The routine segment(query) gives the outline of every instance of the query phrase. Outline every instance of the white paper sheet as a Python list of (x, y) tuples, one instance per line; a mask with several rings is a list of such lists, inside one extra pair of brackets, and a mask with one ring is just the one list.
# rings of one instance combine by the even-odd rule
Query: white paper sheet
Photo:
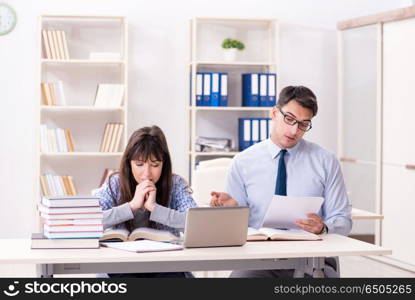
[(298, 197), (284, 196), (274, 195), (272, 200), (265, 215), (262, 227), (281, 228), (291, 229), (292, 228), (300, 228), (294, 224), (295, 220), (300, 219), (308, 219), (306, 214), (313, 213), (317, 214), (323, 202), (324, 198), (320, 197)]
[(153, 252), (164, 251), (179, 250), (183, 249), (183, 246), (175, 244), (163, 242), (154, 241), (146, 240), (136, 240), (138, 241), (116, 242), (111, 242), (101, 243), (103, 246), (116, 249), (134, 252)]

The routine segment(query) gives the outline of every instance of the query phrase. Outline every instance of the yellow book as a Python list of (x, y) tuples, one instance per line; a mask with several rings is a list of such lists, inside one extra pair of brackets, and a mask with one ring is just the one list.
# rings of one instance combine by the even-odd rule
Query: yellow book
[(46, 30), (42, 30), (42, 35), (44, 48), (45, 52), (44, 55), (45, 55), (47, 59), (52, 59), (52, 57), (49, 42)]
[(74, 145), (71, 133), (69, 129), (65, 129), (64, 132), (65, 130), (65, 135), (68, 147), (68, 152), (72, 152), (76, 151), (74, 149)]
[(45, 196), (49, 196), (50, 195), (50, 191), (45, 177), (46, 176), (42, 175), (40, 177), (41, 186), (42, 190), (42, 194)]
[(71, 192), (71, 195), (75, 195), (73, 196), (77, 195), (77, 194), (74, 183), (73, 178), (72, 176), (67, 176), (68, 179)]
[(47, 33), (49, 44), (51, 52), (51, 58), (54, 59), (58, 59), (57, 53), (56, 52), (55, 45), (53, 37), (53, 34), (51, 30), (48, 30)]
[(54, 43), (55, 51), (56, 55), (56, 59), (58, 59), (58, 60), (62, 59), (59, 48), (59, 46), (57, 32), (58, 31), (54, 30), (52, 32), (52, 36)]
[(110, 123), (107, 123), (105, 127), (104, 133), (103, 135), (101, 144), (100, 148), (100, 152), (104, 152), (105, 147), (108, 136), (109, 129), (110, 125)]
[(115, 123), (109, 123), (108, 135), (107, 137), (106, 144), (104, 146), (104, 151), (102, 152), (110, 152), (110, 146), (113, 134), (115, 127)]

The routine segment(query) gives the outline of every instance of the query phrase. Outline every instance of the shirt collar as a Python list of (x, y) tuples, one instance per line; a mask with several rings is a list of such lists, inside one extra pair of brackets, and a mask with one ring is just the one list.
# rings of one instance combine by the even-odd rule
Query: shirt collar
[[(281, 148), (278, 146), (269, 138), (268, 140), (267, 138), (267, 147), (272, 159), (274, 159), (279, 155)], [(302, 138), (295, 146), (290, 148), (286, 149), (288, 153), (290, 156), (294, 156), (298, 151), (300, 147), (300, 143), (301, 145), (303, 142)]]

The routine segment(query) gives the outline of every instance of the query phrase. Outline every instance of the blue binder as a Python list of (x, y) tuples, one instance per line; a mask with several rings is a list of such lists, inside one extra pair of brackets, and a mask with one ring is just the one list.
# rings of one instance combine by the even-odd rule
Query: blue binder
[(238, 120), (239, 124), (238, 128), (239, 138), (239, 151), (242, 151), (248, 148), (251, 144), (251, 120), (248, 118), (239, 118)]
[(268, 105), (266, 106), (271, 106), (271, 107), (276, 105), (276, 74), (274, 73), (269, 73), (268, 76)]
[(228, 89), (227, 85), (228, 79), (228, 73), (220, 73), (220, 101), (219, 105), (222, 106), (228, 106)]
[(196, 106), (202, 106), (203, 90), (203, 73), (199, 72), (196, 75)]
[(259, 123), (260, 121), (259, 128), (260, 132), (259, 137), (260, 141), (266, 140), (268, 137), (268, 123), (267, 118), (260, 118)]
[(216, 72), (212, 72), (214, 73), (211, 73), (211, 85), (210, 102), (210, 106), (219, 106), (219, 105), (220, 99), (219, 101), (220, 93), (219, 87), (220, 79), (220, 74)]
[(258, 85), (259, 83), (258, 74), (256, 73), (244, 73), (246, 74), (242, 74), (242, 105), (245, 106), (259, 106), (258, 103), (259, 89)]
[(257, 118), (250, 118), (251, 122), (251, 139), (250, 144), (253, 145), (259, 142), (260, 142), (260, 120)]
[(259, 76), (259, 106), (265, 107), (263, 106), (268, 106), (268, 77), (266, 73), (260, 73)]
[(203, 72), (203, 94), (201, 106), (210, 106), (210, 102), (211, 84), (211, 73)]

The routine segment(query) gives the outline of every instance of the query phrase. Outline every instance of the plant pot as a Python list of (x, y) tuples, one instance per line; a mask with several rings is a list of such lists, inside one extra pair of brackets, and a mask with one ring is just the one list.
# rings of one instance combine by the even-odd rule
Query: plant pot
[(237, 51), (239, 51), (235, 48), (231, 48), (229, 49), (224, 49), (224, 57), (226, 61), (235, 61), (236, 59)]

